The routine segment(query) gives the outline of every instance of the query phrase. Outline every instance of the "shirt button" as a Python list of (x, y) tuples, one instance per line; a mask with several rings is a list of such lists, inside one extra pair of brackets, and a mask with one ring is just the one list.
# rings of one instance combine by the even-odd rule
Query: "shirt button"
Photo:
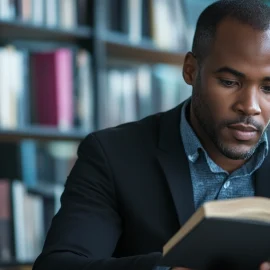
[(227, 189), (230, 185), (230, 181), (228, 181), (224, 184), (224, 188)]

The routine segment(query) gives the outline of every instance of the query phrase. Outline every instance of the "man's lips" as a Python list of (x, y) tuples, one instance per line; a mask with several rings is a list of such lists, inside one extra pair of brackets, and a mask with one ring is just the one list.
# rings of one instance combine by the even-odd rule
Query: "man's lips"
[(231, 130), (232, 134), (235, 138), (236, 139), (240, 141), (248, 141), (256, 138), (258, 131), (258, 130), (255, 126), (251, 125), (241, 124), (233, 124), (228, 126), (228, 128)]

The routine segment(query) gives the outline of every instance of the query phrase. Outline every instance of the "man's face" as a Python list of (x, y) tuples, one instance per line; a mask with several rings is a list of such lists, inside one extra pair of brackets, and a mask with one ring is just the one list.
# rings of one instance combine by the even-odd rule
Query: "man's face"
[(198, 123), (197, 132), (199, 136), (206, 136), (224, 156), (234, 160), (248, 159), (254, 152), (263, 133), (266, 129), (270, 119), (270, 30), (264, 32), (252, 29), (251, 27), (231, 19), (227, 19), (222, 22), (217, 30), (214, 44), (210, 54), (206, 57), (198, 71), (193, 83), (192, 111)]

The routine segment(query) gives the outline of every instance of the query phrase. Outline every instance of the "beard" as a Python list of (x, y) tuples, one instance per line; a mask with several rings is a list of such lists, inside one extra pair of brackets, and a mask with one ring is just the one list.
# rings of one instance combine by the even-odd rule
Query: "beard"
[[(201, 87), (201, 77), (199, 73), (196, 83), (195, 87), (193, 88), (191, 101), (192, 105), (193, 113), (204, 132), (209, 138), (222, 155), (230, 159), (237, 160), (246, 160), (250, 158), (254, 153), (259, 145), (262, 139), (264, 132), (264, 127), (253, 120), (253, 118), (249, 116), (239, 116), (239, 118), (233, 121), (224, 121), (221, 123), (216, 123), (215, 119), (213, 118), (213, 114), (208, 106), (209, 102), (207, 102), (207, 96), (205, 96)], [(249, 148), (248, 150), (244, 151), (241, 147), (229, 145), (229, 144), (223, 141), (219, 135), (221, 130), (227, 127), (231, 124), (236, 124), (238, 123), (251, 124), (255, 126), (261, 134), (261, 136), (257, 143)], [(241, 146), (241, 142), (239, 142), (239, 146)]]

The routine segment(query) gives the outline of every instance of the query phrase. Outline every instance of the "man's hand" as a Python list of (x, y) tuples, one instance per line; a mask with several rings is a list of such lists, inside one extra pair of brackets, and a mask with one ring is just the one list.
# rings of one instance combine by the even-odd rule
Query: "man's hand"
[(260, 269), (261, 270), (270, 270), (270, 263), (268, 262), (263, 262), (265, 263), (261, 264)]

